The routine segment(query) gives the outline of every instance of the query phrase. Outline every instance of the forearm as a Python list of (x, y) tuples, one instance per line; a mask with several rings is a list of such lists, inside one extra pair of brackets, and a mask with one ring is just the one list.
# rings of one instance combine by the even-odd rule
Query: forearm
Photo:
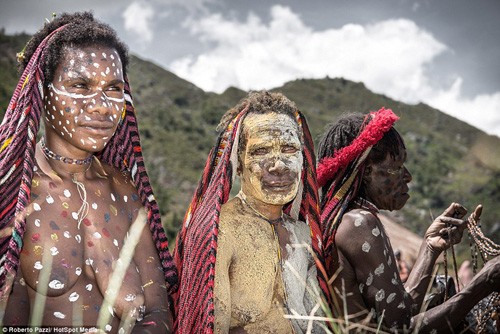
[(439, 305), (424, 313), (419, 314), (412, 318), (411, 328), (419, 333), (424, 333), (434, 331), (438, 333), (445, 332), (453, 332), (459, 323), (465, 318), (468, 313), (479, 301), (488, 296), (491, 291), (477, 281), (472, 283), (464, 289), (444, 303)]
[(419, 311), (423, 302), (426, 293), (433, 277), (433, 269), (436, 261), (439, 255), (440, 254), (430, 249), (425, 241), (421, 245), (417, 259), (411, 271), (407, 280), (404, 285), (405, 289), (409, 294), (413, 300), (413, 304), (416, 308), (417, 312)]

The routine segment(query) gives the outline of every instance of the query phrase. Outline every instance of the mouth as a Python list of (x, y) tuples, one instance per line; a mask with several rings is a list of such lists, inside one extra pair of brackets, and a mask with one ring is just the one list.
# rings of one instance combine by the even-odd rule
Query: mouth
[(288, 191), (293, 187), (294, 183), (295, 182), (285, 181), (267, 181), (269, 182), (264, 182), (263, 185), (265, 188), (274, 192), (283, 192)]
[(80, 127), (91, 133), (96, 134), (109, 134), (110, 131), (114, 130), (114, 123), (106, 121), (105, 122), (99, 121), (93, 121), (91, 122), (86, 122), (81, 124)]

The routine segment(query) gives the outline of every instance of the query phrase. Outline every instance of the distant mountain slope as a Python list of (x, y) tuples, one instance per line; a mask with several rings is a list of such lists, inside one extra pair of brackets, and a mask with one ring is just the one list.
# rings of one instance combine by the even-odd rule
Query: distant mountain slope
[[(500, 140), (424, 104), (408, 105), (370, 91), (362, 84), (339, 78), (325, 78), (318, 80), (294, 80), (277, 89), (294, 101), (306, 116), (316, 142), (325, 126), (345, 111), (355, 111), (366, 112), (384, 107), (393, 109), (401, 118), (395, 125), (405, 139), (408, 151), (408, 167), (413, 175), (410, 201), (402, 211), (391, 216), (422, 236), (431, 216), (438, 216), (451, 201), (463, 202), (471, 212), (476, 203), (484, 203), (483, 229), (497, 241), (500, 237)], [(171, 238), (175, 235), (202, 171), (207, 156), (216, 136), (215, 128), (223, 113), (238, 102), (247, 93), (236, 88), (229, 88), (222, 94), (208, 93), (154, 64), (133, 56), (129, 68), (129, 77), (137, 111), (146, 164)], [(2, 116), (17, 81), (15, 69), (15, 52), (21, 49), (27, 39), (26, 35), (10, 36), (0, 33), (0, 116)]]

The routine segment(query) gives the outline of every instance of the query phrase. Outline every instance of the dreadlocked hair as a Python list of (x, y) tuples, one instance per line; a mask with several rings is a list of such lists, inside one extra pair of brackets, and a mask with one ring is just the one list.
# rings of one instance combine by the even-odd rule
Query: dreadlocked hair
[[(318, 162), (324, 158), (331, 157), (339, 150), (351, 144), (359, 135), (366, 125), (371, 120), (363, 114), (356, 112), (349, 112), (343, 114), (337, 121), (328, 125), (326, 130), (319, 143), (318, 152)], [(365, 161), (364, 165), (371, 163), (378, 163), (384, 160), (388, 154), (394, 158), (399, 155), (401, 149), (406, 149), (404, 142), (401, 136), (395, 128), (391, 127), (383, 136), (381, 140), (374, 145)], [(329, 180), (322, 189), (321, 202), (325, 201), (326, 191), (331, 185), (334, 180)]]
[(48, 35), (61, 26), (69, 25), (60, 31), (49, 40), (41, 67), (44, 74), (44, 84), (50, 83), (53, 79), (55, 71), (60, 62), (63, 58), (66, 47), (82, 47), (100, 45), (110, 47), (116, 49), (120, 57), (123, 67), (123, 73), (126, 77), (126, 70), (128, 63), (128, 50), (126, 46), (118, 37), (115, 31), (107, 24), (95, 20), (92, 12), (80, 12), (76, 13), (63, 13), (44, 25), (28, 42), (24, 50), (18, 66), (19, 73), (22, 74), (39, 45)]

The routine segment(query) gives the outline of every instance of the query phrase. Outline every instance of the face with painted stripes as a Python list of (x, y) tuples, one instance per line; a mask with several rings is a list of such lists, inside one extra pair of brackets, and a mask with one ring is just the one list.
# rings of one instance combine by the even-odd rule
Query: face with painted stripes
[[(46, 130), (46, 138), (52, 150), (59, 150), (55, 153), (74, 158), (79, 152), (97, 152), (103, 149), (114, 133), (119, 122), (124, 104), (124, 83), (122, 63), (116, 50), (105, 46), (91, 46), (87, 47), (66, 47), (64, 56), (56, 70), (53, 81), (45, 88), (44, 107), (44, 118)], [(62, 151), (65, 146), (68, 150)], [(67, 144), (71, 143), (71, 149)]]

